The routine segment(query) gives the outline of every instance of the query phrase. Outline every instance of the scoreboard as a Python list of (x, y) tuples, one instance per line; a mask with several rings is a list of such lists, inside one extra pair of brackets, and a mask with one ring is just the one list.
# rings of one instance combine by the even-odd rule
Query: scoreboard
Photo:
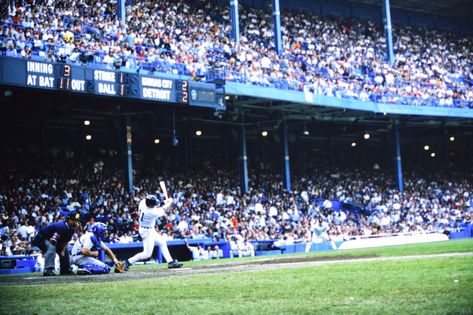
[(164, 103), (175, 103), (193, 106), (209, 107), (225, 111), (224, 95), (216, 88), (215, 84), (195, 82), (188, 80), (169, 77), (164, 74), (148, 75), (132, 72), (110, 70), (104, 67), (96, 68), (85, 66), (46, 62), (28, 59), (29, 60), (7, 57), (0, 57), (0, 84), (60, 91), (84, 94), (131, 98)]

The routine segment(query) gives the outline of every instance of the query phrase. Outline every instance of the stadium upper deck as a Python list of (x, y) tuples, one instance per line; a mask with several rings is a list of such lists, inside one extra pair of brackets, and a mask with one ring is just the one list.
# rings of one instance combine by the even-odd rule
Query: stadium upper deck
[(10, 4), (3, 10), (0, 37), (4, 55), (13, 57), (32, 58), (81, 64), (92, 62), (105, 64), (111, 68), (124, 67), (187, 75), (196, 80), (219, 76), (229, 81), (301, 91), (324, 95), (387, 103), (465, 107), (473, 107), (472, 41), (469, 37), (428, 30), (416, 30), (409, 27), (395, 27), (396, 43), (396, 62), (391, 68), (384, 60), (384, 40), (381, 25), (368, 21), (319, 16), (308, 13), (283, 12), (281, 17), (283, 36), (283, 52), (279, 55), (274, 51), (271, 12), (244, 6), (240, 7), (241, 40), (238, 46), (230, 37), (230, 15), (228, 7), (207, 0), (186, 2), (172, 0), (139, 2), (127, 7), (127, 25), (121, 26), (115, 14), (115, 2), (77, 1), (54, 1)]

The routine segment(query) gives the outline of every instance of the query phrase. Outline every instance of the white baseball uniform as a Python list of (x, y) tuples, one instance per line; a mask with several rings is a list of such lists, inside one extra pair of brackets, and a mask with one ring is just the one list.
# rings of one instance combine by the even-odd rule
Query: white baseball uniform
[(157, 242), (163, 256), (168, 263), (173, 261), (169, 251), (165, 237), (157, 233), (156, 228), (155, 230), (156, 219), (165, 215), (165, 209), (162, 207), (152, 207), (154, 208), (147, 207), (145, 199), (142, 199), (139, 204), (139, 233), (143, 242), (143, 251), (130, 258), (128, 261), (132, 264), (140, 260), (148, 259), (152, 254), (155, 242)]
[(99, 240), (92, 232), (87, 232), (79, 238), (75, 243), (71, 251), (72, 255), (72, 263), (80, 267), (89, 264), (98, 266), (101, 268), (107, 268), (108, 266), (104, 263), (96, 258), (89, 256), (82, 255), (83, 248), (86, 248), (92, 251), (97, 250), (100, 248), (105, 249), (106, 247), (103, 241)]

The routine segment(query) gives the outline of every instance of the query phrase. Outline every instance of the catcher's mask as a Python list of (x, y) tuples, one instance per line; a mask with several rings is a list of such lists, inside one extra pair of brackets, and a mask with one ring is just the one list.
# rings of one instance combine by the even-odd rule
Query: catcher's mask
[(100, 222), (98, 222), (92, 227), (92, 231), (96, 236), (99, 240), (103, 241), (106, 235), (107, 231), (107, 227), (104, 223)]
[(158, 204), (158, 200), (156, 196), (154, 195), (148, 195), (145, 200), (146, 206), (150, 208), (154, 207)]

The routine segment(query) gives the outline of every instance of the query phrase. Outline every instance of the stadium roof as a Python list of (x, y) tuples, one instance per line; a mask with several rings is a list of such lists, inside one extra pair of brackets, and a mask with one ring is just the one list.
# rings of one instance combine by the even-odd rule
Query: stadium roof
[[(469, 0), (432, 0), (428, 1), (422, 0), (390, 0), (390, 4), (392, 8), (405, 9), (412, 11), (416, 11), (447, 16), (462, 16), (471, 18), (473, 15), (473, 1)], [(372, 5), (377, 5), (381, 6), (383, 0), (350, 0), (350, 2), (360, 3), (364, 3)]]
[(473, 135), (473, 119), (467, 118), (397, 115), (322, 106), (317, 106), (246, 97), (231, 97), (227, 102), (227, 113), (217, 113), (210, 109), (179, 106), (132, 100), (119, 100), (114, 98), (96, 97), (63, 94), (32, 90), (27, 93), (20, 89), (13, 88), (11, 96), (0, 95), (0, 109), (1, 125), (14, 135), (16, 130), (45, 128), (58, 131), (58, 135), (72, 131), (76, 132), (81, 130), (82, 120), (89, 119), (95, 121), (91, 128), (98, 132), (106, 132), (119, 129), (120, 119), (125, 115), (130, 115), (134, 122), (134, 132), (143, 135), (157, 134), (170, 136), (172, 128), (172, 109), (175, 108), (176, 116), (176, 128), (180, 134), (198, 127), (208, 130), (207, 135), (213, 137), (221, 137), (221, 128), (229, 128), (238, 131), (242, 121), (241, 113), (244, 112), (244, 120), (247, 127), (247, 137), (255, 139), (263, 128), (274, 132), (278, 129), (283, 119), (287, 121), (290, 128), (294, 134), (300, 134), (305, 127), (311, 126), (314, 131), (311, 135), (312, 140), (323, 139), (329, 137), (343, 141), (351, 139), (368, 130), (375, 134), (388, 135), (393, 126), (394, 120), (398, 121), (403, 132), (403, 140), (423, 138), (440, 138), (447, 132), (469, 137)]

